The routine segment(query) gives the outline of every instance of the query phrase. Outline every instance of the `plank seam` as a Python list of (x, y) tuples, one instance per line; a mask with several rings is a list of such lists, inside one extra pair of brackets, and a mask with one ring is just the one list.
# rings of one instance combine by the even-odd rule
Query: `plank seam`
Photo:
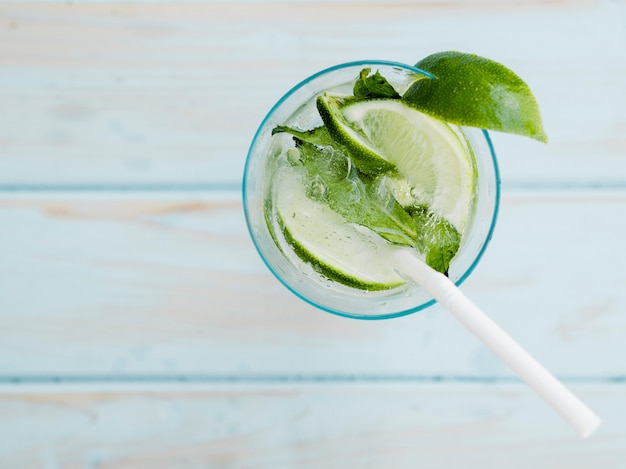
[[(456, 375), (420, 375), (404, 374), (388, 375), (366, 374), (266, 374), (244, 375), (229, 374), (183, 375), (167, 375), (147, 374), (145, 375), (57, 375), (7, 376), (0, 376), (0, 385), (66, 384), (93, 384), (100, 383), (105, 384), (186, 383), (211, 384), (218, 383), (273, 383), (277, 384), (300, 383), (328, 384), (345, 383), (475, 383), (482, 384), (521, 383), (520, 379), (515, 376), (478, 376)], [(626, 383), (626, 375), (610, 375), (606, 376), (563, 376), (557, 377), (563, 382), (569, 384), (595, 384)]]

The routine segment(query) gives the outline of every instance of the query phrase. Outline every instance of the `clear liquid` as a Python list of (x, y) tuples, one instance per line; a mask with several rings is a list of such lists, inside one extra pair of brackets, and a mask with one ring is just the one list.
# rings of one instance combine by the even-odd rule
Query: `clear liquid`
[[(292, 135), (282, 133), (273, 136), (266, 163), (265, 210), (265, 218), (269, 232), (279, 249), (300, 272), (304, 273), (307, 280), (315, 282), (327, 289), (345, 289), (346, 285), (340, 281), (334, 281), (325, 276), (323, 271), (317, 269), (296, 253), (290, 243), (285, 239), (284, 232), (273, 202), (277, 197), (278, 191), (289, 190), (295, 185), (306, 185), (301, 189), (310, 193), (313, 198), (318, 197), (322, 198), (327, 187), (310, 175), (300, 174), (291, 181), (285, 184), (284, 180), (280, 185), (274, 184), (276, 174), (284, 168), (293, 168), (295, 145)], [(420, 203), (418, 192), (407, 181), (396, 178), (388, 178), (382, 186), (387, 189), (388, 194), (382, 194), (379, 202), (383, 207), (389, 204), (390, 197), (404, 205)], [(316, 93), (281, 124), (305, 131), (322, 125), (322, 121), (317, 111), (315, 101), (319, 93)], [(328, 89), (335, 94), (351, 95), (355, 80)], [(475, 171), (474, 155), (461, 129), (451, 126), (465, 144), (468, 157)], [(475, 204), (472, 198), (468, 207), (468, 223), (462, 227), (461, 236), (470, 228)], [(372, 246), (380, 251), (379, 262), (385, 263), (390, 251)], [(406, 284), (391, 289), (395, 292), (415, 288), (408, 279)], [(411, 83), (393, 83), (394, 87), (402, 92)], [(353, 175), (349, 162), (345, 177), (348, 182)], [(404, 248), (387, 243), (390, 249)], [(364, 293), (371, 295), (376, 294), (364, 288)], [(355, 199), (355, 210), (359, 209), (358, 203)], [(346, 287), (355, 290), (354, 286)]]

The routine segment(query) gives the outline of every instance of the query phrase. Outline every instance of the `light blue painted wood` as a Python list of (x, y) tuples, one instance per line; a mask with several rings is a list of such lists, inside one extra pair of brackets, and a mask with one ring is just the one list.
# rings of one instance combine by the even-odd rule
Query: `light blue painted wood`
[[(407, 318), (380, 322), (347, 320), (313, 309), (294, 297), (271, 276), (253, 248), (244, 223), (238, 196), (173, 200), (145, 197), (93, 195), (92, 199), (80, 193), (54, 200), (17, 198), (0, 204), (1, 312), (0, 375), (185, 375), (317, 375), (322, 374), (511, 376), (506, 368), (450, 316), (437, 308)], [(617, 214), (626, 212), (626, 193), (619, 191), (526, 192), (506, 192), (493, 242), (475, 273), (463, 287), (468, 296), (557, 374), (568, 377), (624, 376), (626, 277), (622, 220)]]
[(321, 384), (303, 386), (229, 386), (195, 389), (189, 386), (180, 391), (154, 389), (130, 391), (81, 392), (80, 388), (55, 390), (48, 394), (0, 395), (0, 456), (5, 467), (28, 469), (34, 468), (191, 469), (208, 467), (231, 468), (365, 468), (370, 467), (447, 469), (453, 467), (500, 469), (554, 468), (587, 469), (598, 464), (607, 469), (621, 469), (626, 458), (624, 386), (576, 386), (573, 390), (598, 408), (606, 418), (604, 425), (593, 438), (584, 441), (528, 389), (521, 386), (447, 385)]
[[(15, 468), (195, 469), (201, 467), (342, 467), (623, 468), (626, 406), (624, 357), (626, 285), (622, 214), (626, 211), (626, 23), (626, 4), (616, 1), (356, 2), (323, 3), (301, 0), (287, 3), (247, 2), (0, 2), (0, 467)], [(499, 225), (489, 251), (463, 290), (553, 372), (564, 379), (605, 421), (597, 436), (584, 442), (526, 386), (515, 383), (501, 363), (447, 314), (436, 307), (410, 317), (382, 322), (351, 321), (314, 310), (288, 293), (265, 269), (247, 237), (237, 190), (249, 141), (268, 108), (293, 84), (325, 66), (362, 58), (382, 58), (411, 63), (433, 51), (459, 49), (500, 60), (522, 75), (538, 96), (551, 142), (546, 146), (522, 138), (493, 134), (505, 188)]]
[(528, 81), (540, 101), (551, 142), (548, 146), (518, 138), (495, 138), (505, 183), (522, 184), (562, 182), (624, 184), (626, 78), (626, 35), (624, 2), (598, 2), (566, 2), (556, 6), (549, 2), (509, 2), (506, 7), (493, 3), (399, 3), (393, 4), (369, 2), (360, 7), (355, 4), (306, 2), (298, 4), (230, 3), (134, 5), (80, 4), (2, 5), (0, 36), (0, 185), (135, 184), (202, 184), (240, 181), (246, 151), (256, 127), (274, 102), (294, 84), (323, 67), (361, 58), (382, 58), (412, 63), (432, 52), (458, 48), (503, 61)]

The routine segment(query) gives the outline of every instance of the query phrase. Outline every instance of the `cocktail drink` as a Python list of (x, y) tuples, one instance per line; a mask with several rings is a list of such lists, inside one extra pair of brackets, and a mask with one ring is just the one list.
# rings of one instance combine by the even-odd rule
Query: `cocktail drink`
[[(486, 131), (453, 125), (431, 117), (411, 107), (398, 98), (414, 83), (430, 76), (426, 72), (403, 64), (377, 61), (364, 61), (332, 67), (305, 80), (284, 96), (266, 117), (251, 145), (245, 175), (245, 208), (247, 220), (258, 251), (274, 274), (292, 291), (315, 306), (337, 314), (363, 318), (387, 318), (414, 312), (433, 303), (432, 296), (389, 262), (391, 251), (409, 251), (427, 261), (459, 284), (467, 277), (480, 259), (494, 228), (499, 200), (499, 180), (495, 156)], [(359, 87), (384, 79), (390, 96), (359, 97)], [(336, 121), (342, 128), (327, 130)], [(341, 139), (342, 129), (348, 134)]]
[(536, 102), (525, 83), (502, 65), (470, 54), (450, 52), (431, 55), (414, 66), (382, 61), (363, 61), (344, 64), (321, 71), (295, 86), (272, 108), (255, 135), (246, 160), (243, 188), (244, 211), (251, 236), (261, 257), (277, 278), (296, 295), (321, 309), (344, 316), (368, 319), (392, 318), (417, 311), (439, 301), (565, 417), (585, 436), (599, 425), (599, 419), (456, 288), (474, 270), (491, 237), (498, 212), (500, 188), (496, 157), (485, 128), (524, 135), (546, 142)]

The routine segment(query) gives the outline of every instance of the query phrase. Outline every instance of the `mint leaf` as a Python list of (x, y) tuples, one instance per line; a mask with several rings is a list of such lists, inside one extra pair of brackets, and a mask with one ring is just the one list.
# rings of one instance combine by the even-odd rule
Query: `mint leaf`
[(380, 178), (370, 178), (359, 172), (351, 163), (346, 153), (342, 148), (332, 147), (320, 147), (301, 141), (296, 144), (300, 152), (300, 160), (307, 174), (307, 195), (313, 199), (326, 204), (350, 223), (360, 225), (370, 229), (391, 243), (414, 247), (417, 231), (413, 218), (397, 201), (391, 192)]
[(330, 136), (326, 127), (322, 126), (309, 130), (301, 130), (286, 126), (276, 126), (272, 131), (272, 135), (284, 132), (295, 136), (298, 140), (318, 145), (332, 145), (334, 142)]
[(399, 99), (401, 96), (389, 82), (377, 70), (373, 75), (369, 75), (371, 70), (370, 68), (366, 68), (361, 71), (353, 88), (354, 98), (363, 99), (388, 98)]
[(461, 236), (454, 226), (445, 219), (431, 211), (428, 207), (421, 205), (410, 209), (411, 214), (417, 228), (416, 245), (416, 249), (425, 256), (427, 264), (434, 269), (448, 276), (449, 265), (452, 259), (456, 254), (460, 246)]
[[(320, 146), (305, 142), (298, 139), (294, 139), (300, 154), (300, 161), (304, 167), (307, 173), (307, 180), (310, 187), (312, 182), (318, 179), (323, 186), (323, 190), (318, 191), (320, 194), (325, 193), (330, 185), (347, 179), (354, 171), (350, 159), (346, 156), (347, 154), (340, 145), (326, 146)], [(313, 197), (320, 200), (323, 196)]]

